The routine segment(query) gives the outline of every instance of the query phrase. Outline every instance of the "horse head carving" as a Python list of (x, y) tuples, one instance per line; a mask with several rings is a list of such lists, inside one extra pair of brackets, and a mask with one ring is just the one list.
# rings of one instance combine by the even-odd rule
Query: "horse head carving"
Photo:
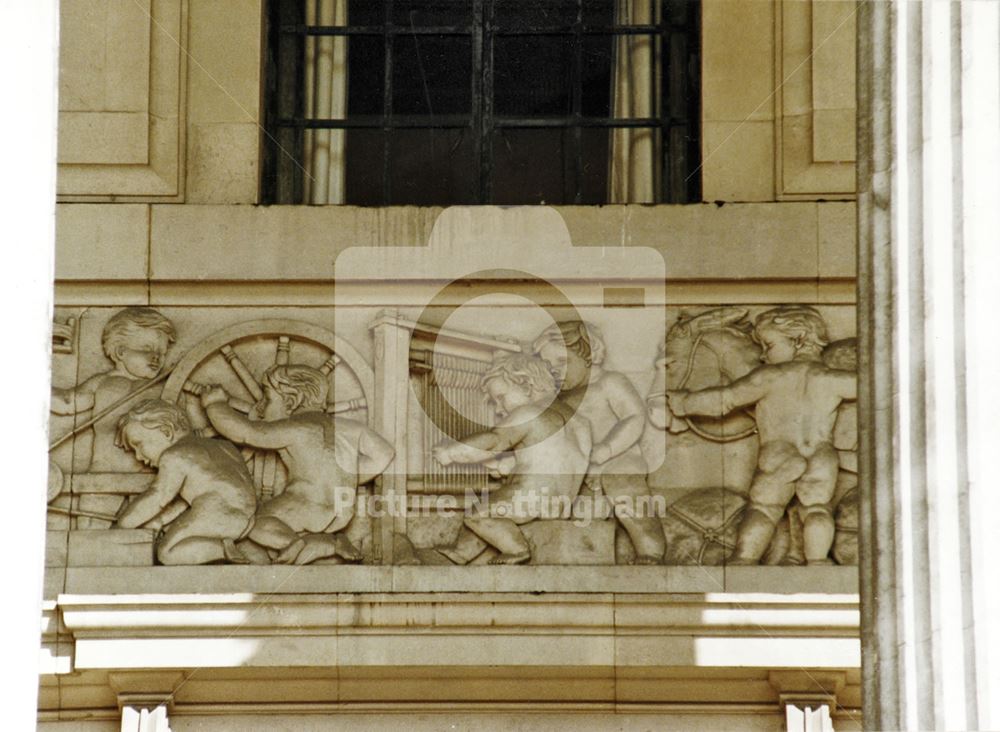
[(747, 319), (747, 308), (727, 306), (692, 315), (683, 312), (668, 332), (656, 364), (657, 373), (647, 401), (650, 419), (657, 427), (677, 433), (690, 429), (709, 439), (727, 441), (745, 436), (753, 431), (752, 421), (746, 415), (738, 414), (721, 419), (679, 419), (670, 414), (665, 403), (664, 393), (668, 390), (686, 389), (695, 390), (726, 384), (748, 373), (760, 364), (761, 348), (751, 338), (752, 325)]

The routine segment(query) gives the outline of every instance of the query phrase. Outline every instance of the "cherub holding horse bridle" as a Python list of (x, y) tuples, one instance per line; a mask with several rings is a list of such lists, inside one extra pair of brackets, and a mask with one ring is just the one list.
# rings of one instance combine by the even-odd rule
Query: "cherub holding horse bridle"
[[(736, 548), (729, 564), (758, 564), (768, 548), (776, 528), (793, 498), (798, 498), (805, 558), (808, 564), (830, 564), (829, 554), (836, 530), (832, 510), (839, 465), (838, 453), (834, 446), (834, 428), (841, 403), (856, 399), (856, 374), (824, 364), (822, 351), (829, 343), (826, 324), (815, 308), (790, 304), (765, 311), (756, 317), (751, 338), (762, 347), (762, 364), (728, 384), (691, 391), (679, 387), (651, 394), (648, 400), (651, 419), (661, 427), (681, 429), (676, 423), (694, 415), (721, 417), (752, 406), (760, 442), (756, 467), (749, 490), (749, 505), (740, 524)], [(738, 320), (743, 316), (733, 309), (730, 320)]]

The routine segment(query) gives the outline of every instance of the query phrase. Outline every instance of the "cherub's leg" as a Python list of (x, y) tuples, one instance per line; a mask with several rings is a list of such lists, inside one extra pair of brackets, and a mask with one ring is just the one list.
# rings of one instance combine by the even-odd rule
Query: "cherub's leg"
[(302, 537), (304, 547), (295, 558), (295, 564), (307, 564), (325, 558), (339, 556), (349, 561), (360, 561), (363, 557), (362, 552), (350, 542), (343, 533), (339, 532), (333, 534), (319, 533), (308, 534)]
[(194, 565), (222, 561), (226, 558), (222, 540), (205, 535), (214, 533), (211, 528), (211, 516), (200, 515), (196, 509), (190, 509), (174, 520), (158, 542), (156, 549), (157, 557), (162, 565)]
[(277, 552), (275, 563), (294, 563), (306, 544), (301, 535), (310, 532), (320, 532), (335, 519), (335, 515), (330, 506), (312, 501), (309, 497), (312, 486), (296, 480), (287, 485), (282, 493), (259, 507), (254, 527), (248, 538), (260, 545)]
[(470, 530), (467, 526), (463, 525), (460, 531), (458, 538), (454, 547), (439, 547), (437, 550), (455, 564), (464, 565), (469, 563), (485, 550), (488, 545), (477, 534)]
[(805, 563), (803, 536), (803, 515), (800, 503), (793, 500), (786, 511), (789, 522), (789, 544), (788, 551), (782, 563), (786, 565), (800, 565)]
[(657, 564), (661, 562), (666, 550), (666, 541), (660, 517), (651, 514), (650, 492), (645, 475), (635, 474), (609, 475), (601, 476), (601, 483), (605, 493), (612, 501), (616, 517), (626, 531), (632, 542), (636, 552), (635, 564)]
[(272, 516), (258, 516), (249, 537), (253, 541), (267, 548), (279, 551), (277, 562), (288, 563), (292, 562), (305, 545), (302, 538), (279, 518)]
[(234, 539), (224, 537), (221, 541), (225, 558), (229, 563), (236, 564), (250, 564), (251, 560), (245, 555)]
[(193, 505), (172, 522), (157, 544), (157, 555), (162, 564), (173, 565), (202, 564), (221, 561), (236, 563), (245, 563), (249, 561), (237, 547), (235, 542), (245, 533), (249, 517), (227, 510), (227, 507), (216, 502), (195, 501)]
[(256, 565), (267, 565), (271, 564), (271, 557), (265, 548), (250, 539), (245, 539), (237, 541), (235, 545), (237, 550), (247, 559), (248, 563)]
[(500, 490), (498, 496), (487, 505), (479, 506), (476, 515), (467, 517), (456, 541), (454, 547), (439, 547), (438, 551), (454, 563), (464, 565), (469, 563), (483, 552), (492, 543), (480, 537), (480, 533), (475, 527), (478, 522), (490, 520), (489, 516), (510, 516), (514, 510), (513, 499), (513, 490), (509, 485)]
[(198, 537), (191, 537), (177, 542), (169, 548), (159, 546), (157, 550), (157, 556), (160, 562), (165, 565), (198, 565), (224, 561), (227, 558), (221, 540)]
[(489, 544), (498, 549), (502, 553), (490, 561), (495, 564), (520, 564), (528, 561), (531, 555), (529, 545), (517, 523), (513, 520), (505, 518), (496, 518), (479, 517), (466, 519), (466, 525), (476, 534)]
[(776, 526), (784, 514), (786, 508), (795, 493), (795, 481), (806, 471), (807, 463), (792, 444), (785, 442), (771, 442), (761, 446), (758, 457), (758, 464), (749, 493), (750, 504), (747, 508), (739, 528), (736, 548), (728, 563), (734, 565), (757, 565), (771, 541)]
[(806, 470), (797, 483), (797, 493), (801, 506), (799, 510), (803, 521), (803, 540), (805, 557), (808, 564), (833, 564), (832, 560), (828, 557), (835, 535), (835, 523), (830, 505), (835, 491), (839, 460), (836, 450), (830, 444), (824, 444), (809, 458)]

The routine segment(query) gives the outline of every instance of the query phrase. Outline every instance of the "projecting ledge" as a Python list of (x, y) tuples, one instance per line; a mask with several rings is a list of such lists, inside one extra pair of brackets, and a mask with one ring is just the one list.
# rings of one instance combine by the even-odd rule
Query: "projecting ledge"
[(311, 667), (352, 666), (393, 667), (403, 665), (474, 666), (486, 659), (498, 666), (556, 665), (634, 667), (683, 666), (797, 668), (855, 668), (859, 663), (857, 595), (829, 594), (698, 593), (656, 594), (486, 592), (482, 593), (184, 594), (60, 595), (57, 604), (66, 638), (73, 646), (73, 669), (306, 666)]
[(626, 593), (635, 594), (694, 593), (708, 595), (733, 592), (790, 595), (844, 595), (857, 597), (858, 587), (857, 568), (848, 566), (810, 567), (594, 566), (539, 566), (493, 567), (315, 565), (299, 567), (285, 566), (245, 566), (66, 568), (62, 593), (78, 595), (127, 595), (221, 593), (280, 594), (383, 593)]

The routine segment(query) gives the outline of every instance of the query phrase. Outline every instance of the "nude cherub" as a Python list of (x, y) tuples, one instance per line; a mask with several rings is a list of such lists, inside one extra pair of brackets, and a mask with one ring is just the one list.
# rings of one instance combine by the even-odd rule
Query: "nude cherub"
[(455, 547), (439, 550), (458, 565), (468, 563), (490, 545), (501, 552), (490, 561), (494, 564), (517, 564), (527, 562), (532, 553), (520, 526), (540, 518), (567, 518), (573, 500), (578, 494), (588, 466), (591, 444), (589, 424), (584, 420), (572, 420), (570, 410), (556, 399), (554, 379), (539, 359), (519, 354), (497, 358), (481, 379), (482, 387), (496, 407), (499, 423), (490, 430), (435, 448), (434, 456), (444, 466), (454, 462), (487, 464), (507, 473), (501, 487), (489, 496), (489, 502), (478, 515), (467, 517)]
[(793, 305), (770, 309), (756, 317), (753, 337), (763, 348), (763, 365), (728, 385), (693, 392), (667, 391), (668, 406), (674, 415), (724, 416), (736, 409), (753, 405), (760, 441), (757, 467), (748, 493), (750, 502), (739, 529), (737, 545), (729, 564), (757, 564), (767, 549), (775, 529), (793, 498), (798, 497), (805, 557), (808, 564), (831, 564), (828, 554), (836, 531), (831, 505), (835, 490), (840, 459), (832, 441), (840, 403), (856, 399), (856, 375), (849, 371), (830, 368), (820, 358), (829, 340), (825, 323), (819, 313), (809, 306)]
[(591, 423), (594, 441), (587, 482), (595, 490), (602, 490), (611, 499), (615, 514), (635, 546), (637, 564), (655, 564), (662, 561), (667, 546), (659, 517), (650, 514), (651, 496), (647, 481), (648, 468), (639, 445), (646, 423), (646, 410), (644, 401), (626, 375), (603, 368), (605, 345), (598, 328), (592, 324), (575, 320), (554, 324), (541, 333), (533, 343), (532, 350), (548, 364), (560, 385), (560, 399)]
[[(127, 307), (110, 318), (102, 331), (102, 348), (108, 359), (114, 364), (112, 369), (93, 375), (74, 388), (53, 388), (50, 410), (56, 415), (72, 415), (90, 411), (97, 414), (147, 384), (161, 373), (169, 345), (174, 342), (176, 335), (173, 323), (156, 310), (146, 307)], [(139, 467), (129, 454), (115, 448), (116, 424), (129, 407), (123, 405), (94, 424), (94, 438), (90, 465), (82, 469), (98, 472), (133, 472)]]
[(350, 561), (360, 560), (362, 555), (341, 532), (353, 519), (358, 486), (370, 481), (383, 472), (394, 456), (393, 447), (362, 422), (334, 417), (326, 413), (328, 389), (327, 377), (322, 371), (305, 365), (278, 365), (266, 370), (262, 382), (263, 397), (254, 410), (264, 421), (252, 421), (229, 406), (227, 393), (220, 387), (210, 387), (201, 396), (208, 419), (219, 433), (239, 444), (278, 451), (288, 471), (288, 483), (283, 492), (260, 506), (250, 539), (277, 553), (275, 562), (303, 564), (336, 554)]
[(165, 530), (156, 543), (157, 558), (163, 565), (190, 565), (223, 561), (246, 563), (247, 559), (234, 543), (247, 536), (253, 524), (256, 502), (253, 484), (243, 459), (235, 446), (224, 440), (195, 436), (185, 413), (175, 405), (158, 399), (142, 401), (118, 420), (116, 442), (119, 447), (132, 451), (141, 462), (157, 469), (157, 475), (150, 487), (123, 507), (116, 522), (122, 528), (144, 527)]

